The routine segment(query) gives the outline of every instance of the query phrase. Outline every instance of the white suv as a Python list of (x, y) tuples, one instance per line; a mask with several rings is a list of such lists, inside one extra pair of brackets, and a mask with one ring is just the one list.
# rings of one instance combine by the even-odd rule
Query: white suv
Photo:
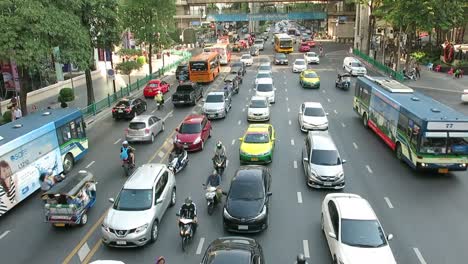
[(173, 172), (167, 168), (166, 164), (158, 164), (152, 163), (139, 166), (126, 182), (116, 199), (110, 198), (109, 201), (114, 204), (108, 211), (101, 228), (102, 236), (102, 240), (106, 245), (116, 247), (133, 247), (142, 246), (147, 243), (156, 241), (159, 233), (159, 225), (168, 207), (176, 205), (176, 181)]
[(321, 208), (321, 226), (328, 244), (333, 261), (333, 263), (368, 263), (391, 264), (397, 264), (388, 242), (393, 238), (392, 234), (386, 235), (376, 215), (368, 201), (356, 194), (344, 193), (333, 193), (325, 196)]

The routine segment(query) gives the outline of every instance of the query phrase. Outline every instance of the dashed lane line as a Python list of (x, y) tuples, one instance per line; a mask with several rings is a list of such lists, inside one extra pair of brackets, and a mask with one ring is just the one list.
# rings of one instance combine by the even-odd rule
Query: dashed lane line
[(288, 101), (288, 97), (284, 98), (287, 100), (285, 101)]
[(328, 102), (332, 102), (331, 101), (328, 97), (327, 100)]
[(293, 164), (293, 165), (296, 170), (298, 166), (297, 165), (297, 161), (295, 160), (294, 159)]
[(373, 172), (369, 165), (366, 165), (366, 167), (369, 173), (372, 174)]
[(334, 110), (334, 113), (337, 114), (338, 114), (338, 112), (335, 108)]
[(0, 235), (0, 240), (6, 237), (10, 232), (10, 230), (7, 230)]
[(245, 112), (245, 108), (244, 109), (243, 107), (242, 112)]
[(418, 248), (413, 248), (413, 250), (415, 253), (418, 259), (421, 264), (427, 264), (427, 263), (421, 253)]
[(352, 143), (355, 149), (358, 149), (358, 145), (354, 142)]
[(91, 167), (95, 162), (96, 161), (91, 161), (85, 168), (87, 169)]
[(120, 138), (116, 140), (113, 144), (117, 144), (123, 139)]
[(302, 204), (302, 196), (301, 192), (297, 192), (297, 200), (299, 204)]
[(86, 241), (78, 251), (78, 255), (81, 263), (82, 261), (83, 263), (83, 261), (88, 255), (90, 251), (90, 249), (87, 242)]
[(231, 145), (234, 145), (235, 143), (235, 139), (233, 139), (231, 143)]
[(290, 108), (288, 106), (287, 111), (288, 112), (290, 112)]
[(238, 125), (241, 125), (241, 120), (239, 120), (238, 123)]
[(291, 139), (291, 145), (294, 146), (295, 144), (294, 139)]
[(291, 120), (288, 121), (289, 125), (293, 124), (292, 123)]
[(196, 255), (200, 255), (202, 251), (203, 247), (203, 246), (205, 239), (204, 237), (201, 237), (196, 250)]
[(393, 205), (388, 197), (384, 197), (384, 199), (386, 202), (389, 208), (392, 209), (394, 208)]
[(226, 167), (228, 167), (229, 161), (230, 160), (226, 160)]
[(343, 122), (341, 123), (342, 127), (346, 127), (346, 126)]
[(303, 240), (303, 245), (304, 255), (306, 258), (310, 258), (310, 256), (309, 245), (308, 240)]
[(165, 153), (163, 151), (159, 151), (158, 154), (159, 157), (162, 158), (164, 157)]

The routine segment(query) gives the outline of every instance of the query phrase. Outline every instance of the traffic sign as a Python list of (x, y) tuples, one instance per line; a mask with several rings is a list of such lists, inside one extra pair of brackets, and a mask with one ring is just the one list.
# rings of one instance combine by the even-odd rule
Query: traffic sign
[(107, 72), (108, 78), (112, 80), (115, 80), (115, 71), (112, 69), (108, 69)]

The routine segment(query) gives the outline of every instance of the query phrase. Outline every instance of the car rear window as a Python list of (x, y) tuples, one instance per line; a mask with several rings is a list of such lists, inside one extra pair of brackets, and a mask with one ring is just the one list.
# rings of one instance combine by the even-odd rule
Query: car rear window
[(190, 85), (181, 85), (177, 87), (177, 92), (183, 92), (192, 91), (193, 89), (194, 88)]
[(129, 124), (129, 128), (134, 130), (138, 130), (146, 128), (146, 124), (143, 122), (132, 122)]
[(202, 129), (201, 124), (197, 123), (191, 124), (183, 123), (180, 127), (179, 132), (182, 134), (195, 134), (200, 133), (200, 132)]
[(232, 249), (228, 249), (224, 250), (218, 250), (215, 252), (210, 252), (213, 254), (209, 254), (205, 263), (210, 264), (230, 264), (249, 263), (252, 257), (250, 252), (246, 250)]
[(158, 87), (159, 84), (157, 83), (151, 83), (147, 85), (149, 86), (148, 87), (154, 88)]
[(130, 105), (129, 101), (120, 101), (115, 105), (118, 107), (128, 107)]

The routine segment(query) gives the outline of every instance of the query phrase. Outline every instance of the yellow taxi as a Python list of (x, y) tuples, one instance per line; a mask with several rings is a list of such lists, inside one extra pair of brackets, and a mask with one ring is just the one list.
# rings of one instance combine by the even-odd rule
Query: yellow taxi
[(239, 138), (241, 142), (239, 154), (240, 154), (240, 163), (268, 163), (272, 162), (274, 148), (275, 142), (275, 130), (271, 124), (251, 124), (248, 128), (243, 137)]
[(315, 71), (311, 70), (308, 69), (301, 72), (300, 77), (300, 83), (303, 88), (320, 88), (320, 78)]

